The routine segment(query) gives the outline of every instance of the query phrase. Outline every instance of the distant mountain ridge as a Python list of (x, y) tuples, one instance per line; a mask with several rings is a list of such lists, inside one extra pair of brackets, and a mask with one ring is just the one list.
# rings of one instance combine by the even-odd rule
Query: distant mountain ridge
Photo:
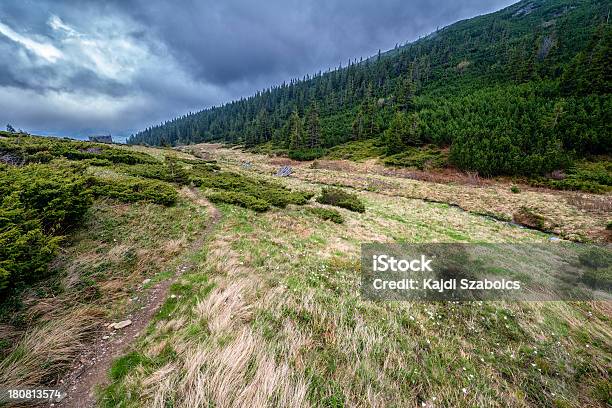
[[(352, 140), (377, 139), (389, 155), (398, 154), (412, 147), (428, 144), (451, 147), (450, 162), (461, 168), (487, 174), (535, 174), (569, 166), (576, 157), (610, 153), (612, 112), (610, 97), (611, 83), (609, 1), (579, 0), (531, 0), (522, 1), (496, 12), (457, 22), (416, 41), (335, 70), (310, 76), (261, 91), (250, 97), (177, 118), (133, 135), (127, 142), (132, 144), (173, 145), (212, 141), (251, 146), (266, 145), (299, 158), (312, 158), (322, 154), (325, 149)], [(496, 166), (487, 165), (484, 161), (497, 161)]]

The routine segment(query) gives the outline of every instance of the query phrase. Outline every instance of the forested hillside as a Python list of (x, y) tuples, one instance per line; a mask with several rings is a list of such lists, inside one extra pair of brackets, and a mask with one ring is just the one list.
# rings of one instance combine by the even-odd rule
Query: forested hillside
[(352, 61), (346, 66), (267, 89), (250, 97), (181, 117), (133, 135), (127, 142), (133, 144), (170, 145), (217, 141), (250, 147), (265, 145), (280, 150), (297, 159), (311, 159), (323, 155), (326, 149), (352, 140), (375, 139), (386, 155), (395, 155), (418, 146), (431, 145), (450, 148), (449, 162), (460, 169), (476, 171), (482, 175), (537, 175), (569, 167), (576, 158), (611, 154), (612, 138), (612, 59), (611, 55), (612, 33), (609, 22), (610, 1), (586, 0), (532, 0), (520, 2), (498, 12), (459, 22), (419, 40), (365, 60)]

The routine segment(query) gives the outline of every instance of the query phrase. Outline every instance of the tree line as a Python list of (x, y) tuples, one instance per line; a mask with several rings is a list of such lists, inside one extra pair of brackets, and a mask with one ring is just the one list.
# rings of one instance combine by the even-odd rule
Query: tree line
[(253, 96), (184, 116), (147, 129), (131, 137), (128, 142), (158, 145), (173, 145), (215, 141), (252, 147), (270, 144), (295, 158), (310, 159), (325, 153), (324, 149), (353, 140), (379, 138), (389, 154), (397, 154), (410, 147), (432, 144), (451, 148), (451, 160), (457, 167), (489, 174), (527, 174), (549, 171), (554, 167), (567, 165), (573, 158), (591, 154), (609, 154), (610, 144), (611, 32), (604, 3), (590, 0), (575, 4), (569, 0), (537, 1), (538, 6), (527, 15), (519, 13), (524, 1), (498, 12), (457, 23), (419, 40), (367, 59), (351, 60), (346, 66), (298, 79), (258, 92)]

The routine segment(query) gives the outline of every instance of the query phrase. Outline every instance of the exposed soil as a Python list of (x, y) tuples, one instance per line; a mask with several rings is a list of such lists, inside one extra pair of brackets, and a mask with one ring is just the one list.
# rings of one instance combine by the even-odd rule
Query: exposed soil
[[(58, 384), (58, 388), (66, 393), (66, 397), (59, 402), (49, 404), (54, 407), (77, 408), (94, 407), (96, 402), (95, 395), (96, 386), (104, 386), (108, 384), (108, 375), (112, 362), (127, 351), (132, 342), (142, 333), (165, 300), (170, 286), (183, 274), (191, 269), (193, 265), (186, 263), (179, 266), (173, 278), (159, 282), (145, 293), (146, 298), (143, 302), (140, 310), (124, 318), (131, 320), (132, 324), (122, 329), (116, 330), (109, 328), (92, 344), (90, 349), (77, 358), (74, 366)], [(197, 250), (201, 248), (206, 238), (213, 230), (221, 217), (221, 213), (209, 202), (200, 196), (196, 189), (184, 189), (180, 192), (200, 206), (206, 207), (209, 220), (207, 227), (191, 245), (191, 250)]]

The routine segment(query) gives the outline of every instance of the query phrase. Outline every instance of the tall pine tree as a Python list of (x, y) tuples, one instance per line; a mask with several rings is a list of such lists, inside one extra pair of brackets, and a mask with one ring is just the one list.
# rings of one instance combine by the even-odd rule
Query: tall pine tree
[(321, 128), (318, 109), (317, 104), (313, 103), (309, 108), (306, 113), (304, 133), (305, 133), (305, 141), (308, 148), (319, 148), (321, 145)]
[(289, 119), (289, 149), (294, 150), (300, 149), (304, 147), (304, 142), (302, 125), (302, 121), (297, 112), (294, 110), (291, 115)]

